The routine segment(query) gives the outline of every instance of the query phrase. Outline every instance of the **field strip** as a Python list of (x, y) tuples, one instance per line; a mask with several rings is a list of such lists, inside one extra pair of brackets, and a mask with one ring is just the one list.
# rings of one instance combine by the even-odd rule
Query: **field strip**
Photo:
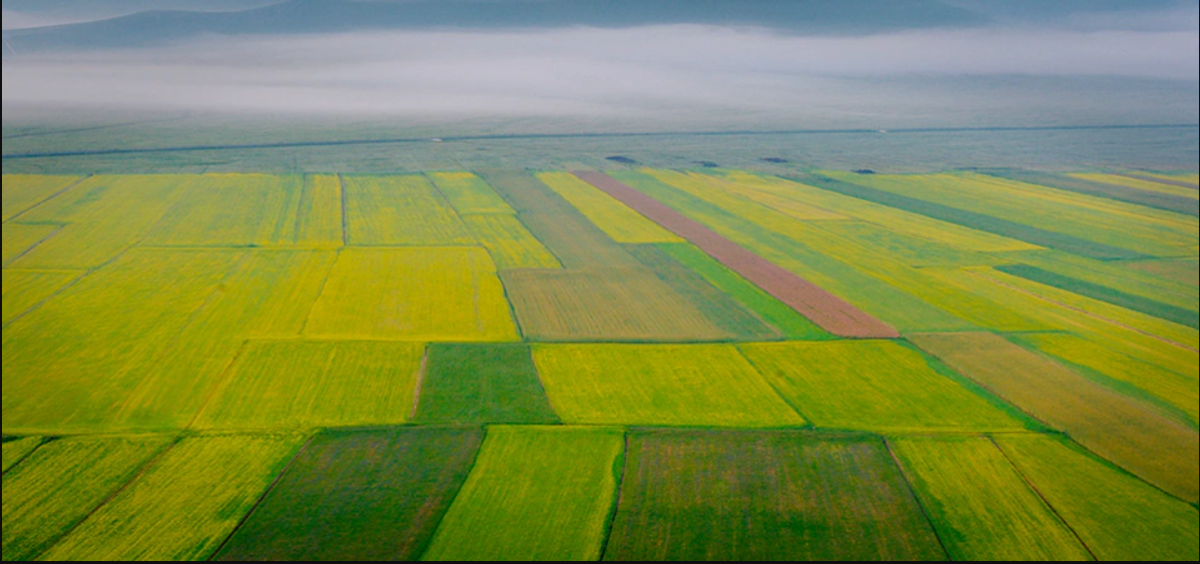
[(1111, 324), (1142, 335), (1191, 352), (1200, 352), (1194, 348), (1136, 328), (1111, 319), (1100, 316), (1083, 309), (1041, 296), (980, 273), (972, 271), (965, 271), (970, 275), (980, 278), (1012, 290), (1056, 305), (1103, 322)]
[(95, 175), (90, 174), (77, 179), (66, 186), (43, 198), (10, 217), (4, 219), (4, 223), (7, 223), (18, 220), (24, 215), (34, 210), (44, 204), (69, 191), (89, 179)]
[(1117, 176), (1123, 176), (1131, 179), (1163, 184), (1196, 190), (1200, 190), (1200, 186), (1194, 183), (1190, 183), (1185, 181), (1181, 181), (1169, 180), (1165, 178), (1151, 176), (1147, 176), (1131, 173), (1118, 173)]
[(601, 544), (599, 561), (606, 562), (617, 514), (625, 492), (625, 483), (628, 470), (628, 464), (630, 453), (630, 431), (626, 429), (623, 436), (623, 448), (620, 458), (621, 468), (617, 480), (617, 490), (607, 516), (605, 528)]
[(692, 243), (720, 262), (833, 334), (851, 338), (899, 338), (899, 332), (812, 283), (760, 257), (652, 198), (604, 174), (580, 172), (576, 176), (614, 197), (648, 218)]
[(930, 525), (939, 545), (946, 556), (947, 561), (953, 560), (942, 535), (932, 518), (930, 512), (925, 503), (914, 488), (912, 479), (896, 454), (891, 441), (885, 438), (883, 441), (884, 447), (899, 473), (901, 478), (924, 518)]

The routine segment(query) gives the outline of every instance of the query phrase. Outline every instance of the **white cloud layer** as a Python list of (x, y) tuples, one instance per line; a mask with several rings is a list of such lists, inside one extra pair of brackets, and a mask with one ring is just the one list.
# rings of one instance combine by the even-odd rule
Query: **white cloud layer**
[(213, 38), (163, 49), (9, 58), (3, 63), (3, 100), (9, 102), (213, 110), (296, 112), (379, 112), (403, 114), (475, 113), (562, 114), (664, 109), (691, 106), (757, 111), (785, 108), (810, 101), (814, 92), (839, 79), (1016, 75), (1132, 77), (1196, 82), (1200, 73), (1200, 31), (1107, 31), (1017, 30), (931, 31), (862, 37), (793, 37), (758, 30), (691, 26), (669, 26), (615, 30), (585, 29), (515, 32), (417, 32), (276, 37)]

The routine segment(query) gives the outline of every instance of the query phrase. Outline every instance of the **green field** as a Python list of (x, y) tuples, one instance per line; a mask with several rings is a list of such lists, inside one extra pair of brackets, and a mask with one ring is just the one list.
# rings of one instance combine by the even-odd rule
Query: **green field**
[[(1196, 270), (1200, 233), (1193, 192), (1178, 174), (1089, 165), (1057, 172), (872, 165), (846, 153), (844, 170), (875, 167), (880, 173), (832, 171), (781, 161), (767, 141), (732, 162), (635, 136), (615, 139), (480, 140), (463, 152), (459, 142), (286, 150), (295, 160), (273, 161), (269, 149), (112, 157), (6, 160), (3, 218), (3, 559), (258, 560), (1195, 560), (1198, 556), (1200, 340)], [(860, 334), (836, 325), (863, 318), (889, 328), (883, 339), (840, 338)], [(591, 148), (568, 158), (556, 145)]]

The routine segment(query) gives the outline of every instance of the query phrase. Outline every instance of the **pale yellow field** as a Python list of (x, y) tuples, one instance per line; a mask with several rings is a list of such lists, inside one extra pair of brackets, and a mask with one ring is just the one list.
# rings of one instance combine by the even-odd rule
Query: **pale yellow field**
[(296, 238), (298, 213), (305, 186), (304, 179), (298, 176), (286, 176), (251, 174), (198, 175), (190, 182), (190, 187), (174, 207), (145, 238), (142, 244), (150, 246), (273, 246), (294, 243)]
[(285, 341), (251, 341), (241, 352), (227, 379), (197, 419), (195, 427), (201, 429), (286, 430), (331, 427), (398, 425), (408, 421), (413, 411), (417, 384), (423, 365), (425, 345), (417, 343)]
[[(1080, 173), (1067, 175), (1075, 178), (1136, 189), (1196, 199), (1200, 198), (1200, 191), (1194, 188), (1187, 188), (1113, 174)], [(1139, 175), (1150, 176), (1139, 172)], [(1165, 180), (1172, 180), (1168, 176)], [(1178, 181), (1181, 179), (1173, 179)]]
[(58, 231), (61, 227), (56, 225), (44, 224), (30, 225), (11, 223), (4, 223), (2, 229), (3, 266), (7, 268), (9, 264)]
[(457, 212), (462, 215), (479, 214), (500, 214), (515, 215), (516, 213), (499, 195), (478, 176), (469, 172), (441, 172), (426, 174), (429, 178), (447, 199)]
[(638, 244), (683, 242), (683, 240), (595, 187), (569, 173), (561, 172), (538, 173), (537, 178), (570, 203), (610, 237), (619, 243)]
[(166, 453), (148, 470), (84, 521), (43, 556), (44, 560), (205, 560), (212, 555), (259, 499), (264, 491), (281, 472), (303, 442), (303, 436), (210, 436), (185, 439)]
[(425, 176), (408, 175), (383, 177), (367, 176), (349, 176), (344, 178), (346, 193), (348, 244), (362, 246), (447, 246), (476, 244), (457, 214)]
[(343, 226), (340, 177), (329, 175), (311, 175), (305, 177), (303, 189), (295, 222), (295, 231), (291, 241), (298, 246), (325, 247), (337, 247), (343, 243)]
[(72, 176), (12, 175), (2, 175), (2, 207), (3, 221), (6, 222), (40, 204), (80, 181), (82, 177)]
[(708, 175), (696, 172), (687, 173), (691, 177), (707, 181), (716, 189), (757, 203), (801, 221), (842, 221), (851, 219), (849, 216), (806, 203), (799, 198), (790, 198), (768, 189), (760, 189), (751, 182), (743, 183), (736, 180), (744, 177), (745, 173), (734, 171), (724, 171), (718, 174)]
[(528, 230), (516, 217), (509, 215), (464, 215), (463, 220), (472, 233), (488, 249), (499, 270), (526, 269), (556, 269), (562, 267), (558, 260)]
[(5, 327), (14, 319), (42, 303), (83, 274), (78, 272), (50, 272), (11, 270), (4, 269), (3, 274), (3, 323)]
[(406, 249), (347, 249), (341, 252), (321, 295), (313, 308), (304, 335), (315, 339), (390, 340), (423, 342), (512, 341), (519, 339), (495, 266), (482, 248), (411, 248)]

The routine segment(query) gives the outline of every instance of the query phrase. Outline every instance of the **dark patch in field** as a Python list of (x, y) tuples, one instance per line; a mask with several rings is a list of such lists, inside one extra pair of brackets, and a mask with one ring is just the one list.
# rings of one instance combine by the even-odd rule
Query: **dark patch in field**
[(612, 162), (614, 162), (631, 165), (635, 165), (639, 163), (638, 162), (630, 158), (623, 156), (610, 156), (605, 159)]
[(530, 349), (525, 345), (489, 344), (436, 344), (429, 347), (427, 372), (422, 385), (420, 402), (415, 421), (422, 424), (434, 423), (475, 424), (558, 424), (559, 420), (551, 407), (534, 366)]
[(410, 428), (381, 431), (352, 431), (326, 432), (316, 436), (214, 560), (232, 561), (255, 560), (312, 561), (319, 560), (411, 561), (419, 559), (427, 547), (439, 523), (467, 477), (484, 435), (481, 429)]
[(1022, 264), (997, 266), (996, 270), (1015, 276), (1105, 302), (1190, 327), (1200, 329), (1200, 314), (1194, 311), (1174, 306), (1139, 296), (1128, 294), (1108, 287), (1046, 271), (1036, 267)]

